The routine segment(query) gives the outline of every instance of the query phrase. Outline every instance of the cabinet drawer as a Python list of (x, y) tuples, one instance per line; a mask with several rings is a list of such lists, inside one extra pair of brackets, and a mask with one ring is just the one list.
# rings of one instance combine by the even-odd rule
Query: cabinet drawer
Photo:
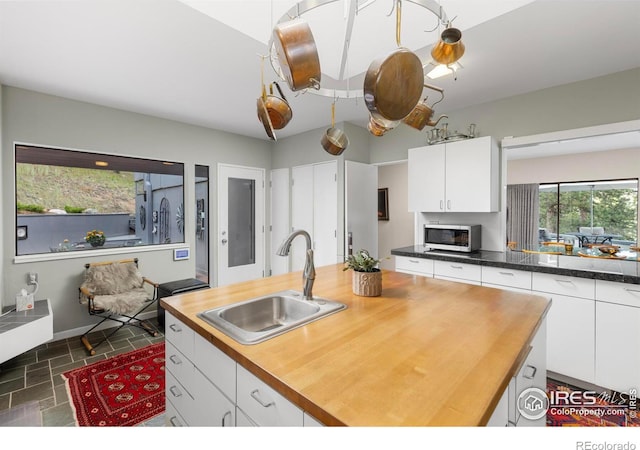
[(480, 283), (481, 281), (481, 265), (476, 265), (446, 261), (435, 260), (434, 263), (434, 276), (441, 276), (449, 278), (455, 278)]
[(595, 299), (595, 280), (590, 279), (559, 275), (533, 272), (532, 277), (532, 290), (563, 295), (583, 298), (588, 299)]
[(245, 412), (253, 422), (260, 426), (303, 426), (303, 411), (245, 369), (244, 367), (238, 365), (237, 370), (237, 406)]
[(185, 421), (184, 425), (188, 426), (188, 416), (189, 412), (194, 410), (195, 404), (193, 399), (187, 391), (169, 371), (165, 371), (166, 383), (166, 404), (171, 403), (182, 419), (183, 417)]
[(194, 331), (174, 316), (167, 311), (165, 314), (165, 339), (173, 344), (177, 350), (189, 359), (193, 361), (194, 345)]
[(186, 422), (182, 417), (177, 410), (170, 401), (167, 401), (165, 408), (165, 425), (169, 427), (181, 427), (188, 426)]
[(201, 336), (196, 333), (194, 345), (195, 346), (194, 363), (198, 370), (219, 389), (225, 395), (234, 403), (236, 402), (236, 362), (216, 347)]
[(192, 363), (168, 341), (165, 341), (165, 367), (167, 371), (171, 373), (180, 384), (186, 389), (188, 393), (193, 393), (193, 381), (194, 367)]
[(596, 285), (595, 290), (596, 296), (596, 300), (628, 306), (636, 307), (640, 308), (640, 285), (613, 282), (602, 280), (596, 280)]
[(490, 267), (484, 266), (481, 268), (482, 284), (491, 284), (517, 288), (521, 289), (530, 290), (532, 285), (531, 277), (531, 272), (495, 267)]
[(434, 268), (434, 261), (428, 259), (412, 257), (395, 256), (395, 271), (428, 276), (433, 276)]

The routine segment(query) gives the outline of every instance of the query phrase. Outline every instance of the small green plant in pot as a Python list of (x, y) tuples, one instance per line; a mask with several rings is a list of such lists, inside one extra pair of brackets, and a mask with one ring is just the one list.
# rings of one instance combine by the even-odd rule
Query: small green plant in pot
[(360, 296), (366, 296), (371, 297), (376, 296), (380, 296), (382, 291), (382, 273), (378, 266), (380, 260), (371, 257), (367, 250), (362, 249), (354, 254), (348, 256), (345, 262), (345, 266), (343, 270), (353, 269), (352, 285), (353, 293)]

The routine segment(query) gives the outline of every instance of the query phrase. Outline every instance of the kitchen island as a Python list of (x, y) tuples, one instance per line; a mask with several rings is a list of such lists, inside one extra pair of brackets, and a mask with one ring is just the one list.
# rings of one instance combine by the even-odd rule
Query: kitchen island
[(198, 317), (198, 313), (213, 308), (288, 289), (300, 290), (302, 286), (301, 272), (297, 272), (164, 298), (160, 302), (168, 313), (175, 317), (238, 364), (238, 373), (244, 368), (300, 409), (325, 425), (370, 426), (477, 426), (486, 424), (529, 351), (532, 340), (544, 321), (551, 302), (544, 297), (415, 276), (387, 271), (383, 272), (383, 289), (381, 297), (358, 297), (351, 292), (352, 273), (338, 264), (318, 268), (313, 293), (317, 296), (338, 301), (348, 305), (346, 309), (256, 345), (240, 344)]

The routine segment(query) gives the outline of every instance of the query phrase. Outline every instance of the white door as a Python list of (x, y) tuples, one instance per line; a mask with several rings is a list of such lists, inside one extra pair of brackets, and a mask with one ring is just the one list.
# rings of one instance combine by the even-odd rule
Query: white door
[(271, 275), (276, 275), (289, 272), (289, 258), (280, 256), (276, 254), (277, 249), (290, 232), (289, 218), (290, 214), (289, 175), (289, 168), (273, 169), (270, 175), (270, 203), (271, 207), (270, 244), (270, 259)]
[(338, 263), (337, 226), (338, 221), (337, 200), (337, 162), (333, 161), (326, 163), (314, 164), (313, 185), (313, 205), (314, 209), (313, 222), (313, 232), (312, 236), (314, 251), (314, 262), (316, 266), (320, 266)]
[(217, 233), (218, 255), (218, 286), (264, 277), (264, 212), (265, 208), (264, 169), (218, 164), (218, 229)]
[[(307, 231), (313, 238), (313, 222), (314, 212), (313, 189), (313, 165), (306, 165), (293, 167), (292, 172), (291, 203), (292, 212), (291, 219), (291, 229), (301, 229)], [(299, 237), (293, 241), (291, 248), (291, 271), (299, 271), (303, 269), (305, 260), (305, 240)]]
[(351, 161), (345, 161), (345, 256), (365, 248), (373, 258), (378, 258), (378, 220), (377, 216), (378, 210), (378, 170), (377, 166)]

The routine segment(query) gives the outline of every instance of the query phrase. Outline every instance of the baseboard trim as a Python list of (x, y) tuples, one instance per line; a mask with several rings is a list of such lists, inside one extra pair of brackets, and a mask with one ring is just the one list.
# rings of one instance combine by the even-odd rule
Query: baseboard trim
[[(70, 338), (78, 337), (78, 338), (91, 329), (93, 325), (88, 325), (86, 326), (54, 333), (53, 336), (52, 342)], [(138, 316), (140, 319), (147, 320), (157, 317), (157, 310), (149, 311), (143, 313)], [(97, 327), (94, 331), (99, 331), (107, 329), (116, 327), (115, 322), (111, 321), (106, 321), (101, 325)]]

